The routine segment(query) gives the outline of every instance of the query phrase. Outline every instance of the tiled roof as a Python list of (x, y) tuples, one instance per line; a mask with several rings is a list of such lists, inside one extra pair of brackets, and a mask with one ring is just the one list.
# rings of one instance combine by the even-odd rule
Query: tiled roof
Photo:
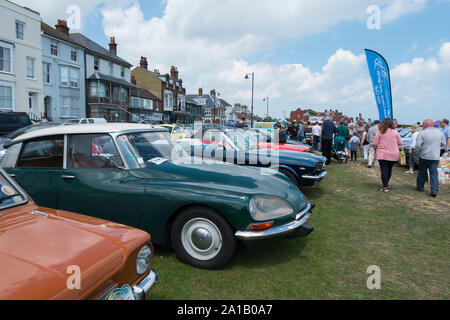
[(80, 43), (82, 46), (96, 54), (115, 61), (120, 64), (122, 64), (128, 67), (129, 67), (133, 66), (128, 62), (124, 60), (116, 55), (112, 54), (109, 50), (101, 46), (95, 42), (83, 35), (79, 33), (71, 33), (70, 36), (72, 38), (76, 41)]
[(163, 101), (146, 89), (137, 87), (134, 88), (132, 88), (131, 92), (131, 96), (136, 97), (144, 98), (156, 101)]
[(101, 73), (97, 72), (96, 71), (93, 75), (88, 78), (88, 80), (102, 80), (111, 82), (125, 86), (134, 88), (133, 87), (137, 88), (138, 87), (132, 84), (133, 83), (128, 82), (123, 79), (114, 77), (113, 76), (105, 75)]
[(52, 37), (68, 42), (74, 45), (82, 47), (83, 45), (72, 38), (69, 35), (59, 31), (47, 24), (41, 21), (41, 29), (43, 33)]

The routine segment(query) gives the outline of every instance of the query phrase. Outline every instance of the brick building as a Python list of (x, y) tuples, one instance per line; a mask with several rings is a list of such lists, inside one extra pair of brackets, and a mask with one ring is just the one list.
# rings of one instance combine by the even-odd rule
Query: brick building
[(154, 109), (154, 111), (163, 113), (163, 121), (171, 123), (185, 123), (186, 119), (186, 91), (183, 85), (183, 81), (179, 77), (179, 70), (174, 66), (171, 67), (170, 74), (161, 74), (157, 68), (152, 71), (148, 70), (148, 62), (146, 57), (141, 57), (140, 64), (139, 66), (130, 71), (136, 81), (136, 85), (150, 92), (163, 102), (161, 107), (158, 104), (158, 109)]

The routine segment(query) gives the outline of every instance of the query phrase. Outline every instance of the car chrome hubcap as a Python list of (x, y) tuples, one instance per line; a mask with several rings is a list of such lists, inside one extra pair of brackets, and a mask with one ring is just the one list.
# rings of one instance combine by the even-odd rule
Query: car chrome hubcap
[(184, 249), (194, 258), (200, 260), (209, 260), (215, 257), (220, 251), (222, 244), (222, 237), (220, 231), (214, 223), (204, 218), (196, 218), (187, 222), (182, 229), (181, 238)]

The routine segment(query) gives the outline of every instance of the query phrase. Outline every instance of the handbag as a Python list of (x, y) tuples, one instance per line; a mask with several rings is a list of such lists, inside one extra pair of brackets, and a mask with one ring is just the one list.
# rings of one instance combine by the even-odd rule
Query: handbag
[(406, 155), (403, 147), (402, 149), (401, 147), (400, 152), (400, 157), (399, 162), (401, 166), (405, 166), (406, 164)]

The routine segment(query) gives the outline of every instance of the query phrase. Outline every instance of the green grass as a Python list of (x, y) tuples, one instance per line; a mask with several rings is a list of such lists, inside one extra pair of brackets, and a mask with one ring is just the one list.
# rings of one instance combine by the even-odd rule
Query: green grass
[[(213, 299), (228, 300), (253, 299), (449, 299), (450, 260), (449, 251), (450, 185), (441, 186), (438, 198), (431, 198), (428, 193), (419, 193), (412, 190), (416, 176), (405, 174), (406, 168), (394, 167), (391, 192), (386, 194), (379, 191), (381, 187), (379, 169), (367, 169), (361, 164), (332, 164), (328, 167), (329, 175), (317, 186), (303, 190), (309, 199), (317, 205), (308, 223), (316, 228), (307, 238), (287, 239), (274, 242), (270, 247), (252, 250), (241, 245), (230, 264), (224, 270), (212, 271), (196, 269), (178, 261), (173, 251), (156, 246), (153, 268), (157, 271), (159, 278), (149, 297), (153, 299)], [(369, 275), (365, 272), (371, 264), (381, 267), (381, 290), (367, 290), (366, 282)]]

